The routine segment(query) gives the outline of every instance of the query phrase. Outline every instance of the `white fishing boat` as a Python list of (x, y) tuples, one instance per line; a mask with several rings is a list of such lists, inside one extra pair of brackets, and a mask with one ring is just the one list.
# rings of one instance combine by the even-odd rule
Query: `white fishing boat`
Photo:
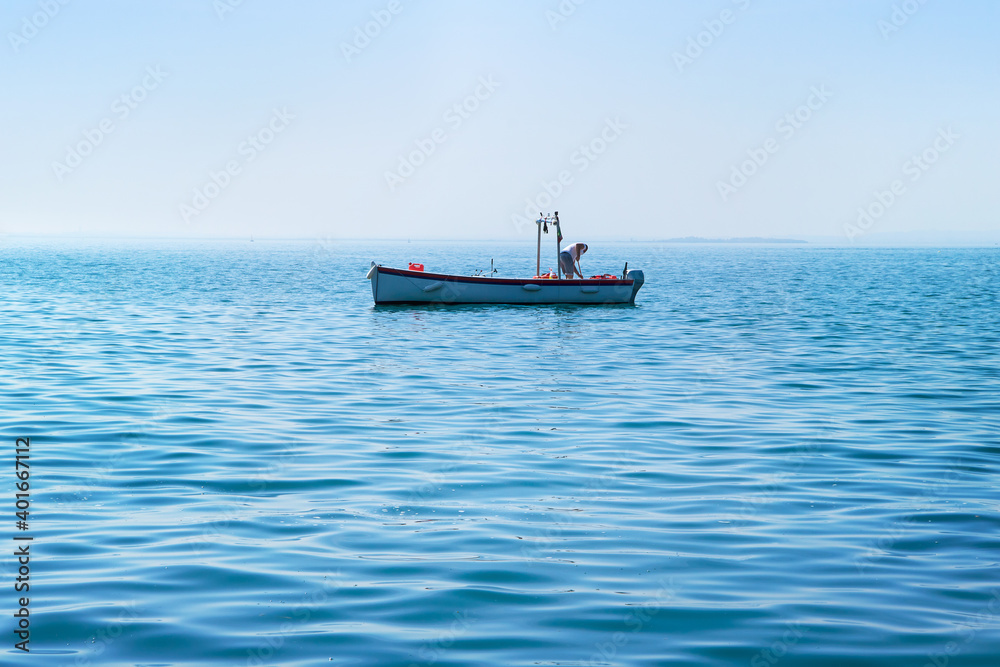
[(557, 233), (557, 249), (562, 238), (557, 213), (551, 217), (541, 217), (538, 221), (538, 260), (536, 264), (536, 276), (529, 278), (496, 278), (491, 275), (465, 276), (425, 272), (422, 265), (412, 265), (407, 269), (391, 268), (372, 262), (366, 277), (370, 281), (375, 304), (581, 304), (634, 304), (637, 293), (645, 281), (642, 270), (628, 270), (626, 264), (621, 276), (604, 274), (586, 279), (564, 279), (559, 272), (540, 275), (541, 237), (543, 230), (547, 233), (549, 224), (555, 225)]

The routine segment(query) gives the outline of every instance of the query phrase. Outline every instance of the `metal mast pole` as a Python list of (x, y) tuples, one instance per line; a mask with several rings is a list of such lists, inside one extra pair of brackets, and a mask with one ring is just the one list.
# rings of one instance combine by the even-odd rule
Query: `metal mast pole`
[(536, 222), (538, 228), (537, 243), (536, 266), (536, 276), (540, 275), (540, 264), (541, 244), (542, 224), (543, 224), (540, 213), (540, 218)]
[(562, 278), (562, 273), (560, 263), (560, 251), (559, 244), (561, 240), (561, 230), (558, 216), (558, 212), (555, 212), (554, 219), (555, 217), (557, 248), (556, 264), (557, 268), (557, 277)]

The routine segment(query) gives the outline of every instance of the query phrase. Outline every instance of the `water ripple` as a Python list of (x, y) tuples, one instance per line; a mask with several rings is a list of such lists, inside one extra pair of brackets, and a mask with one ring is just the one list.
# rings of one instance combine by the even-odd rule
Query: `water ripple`
[[(767, 665), (991, 665), (1000, 653), (1000, 489), (997, 484), (1000, 447), (1000, 273), (995, 250), (887, 250), (607, 245), (592, 260), (613, 269), (627, 260), (648, 275), (636, 305), (616, 308), (440, 306), (373, 308), (363, 273), (370, 259), (469, 272), (491, 256), (509, 275), (533, 270), (520, 245), (104, 242), (90, 245), (22, 241), (3, 247), (2, 389), (8, 418), (0, 425), (5, 439), (32, 436), (33, 662), (55, 665)], [(0, 576), (13, 578), (10, 558), (0, 561)]]

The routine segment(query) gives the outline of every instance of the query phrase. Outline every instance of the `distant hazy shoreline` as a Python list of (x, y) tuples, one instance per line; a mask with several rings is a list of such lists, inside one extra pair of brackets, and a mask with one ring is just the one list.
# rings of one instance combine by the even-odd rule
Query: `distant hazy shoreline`
[(718, 239), (698, 237), (684, 237), (680, 238), (671, 238), (657, 242), (664, 243), (698, 243), (731, 244), (762, 243), (771, 244), (807, 244), (808, 242), (803, 240), (779, 238), (755, 237), (738, 237), (734, 238)]

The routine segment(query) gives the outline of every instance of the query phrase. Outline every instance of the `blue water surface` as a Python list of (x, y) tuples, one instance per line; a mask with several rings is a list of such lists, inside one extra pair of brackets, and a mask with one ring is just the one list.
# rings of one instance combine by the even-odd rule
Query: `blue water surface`
[[(7, 239), (0, 247), (0, 388), (4, 518), (0, 540), (31, 534), (31, 654), (14, 650), (15, 559), (0, 556), (0, 663), (14, 665), (750, 665), (995, 666), (1000, 660), (1000, 250), (590, 244), (585, 273), (620, 272), (626, 260), (647, 275), (635, 306), (474, 306), (374, 307), (365, 274), (370, 261), (467, 274), (495, 263), (503, 277), (534, 274), (533, 244), (156, 241), (61, 242)], [(15, 530), (13, 447), (17, 437), (31, 437), (31, 530)]]

